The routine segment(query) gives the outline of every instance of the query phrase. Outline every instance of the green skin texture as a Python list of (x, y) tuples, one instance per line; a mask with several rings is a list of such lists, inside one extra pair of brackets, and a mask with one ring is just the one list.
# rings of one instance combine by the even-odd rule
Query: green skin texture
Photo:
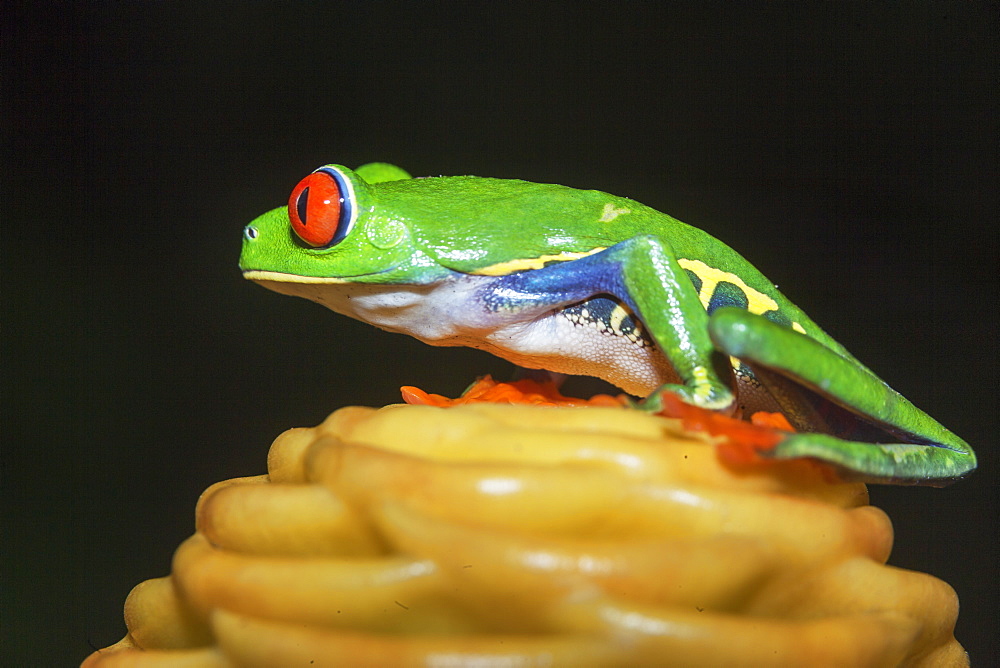
[[(247, 225), (240, 265), (246, 277), (288, 294), (273, 281), (275, 275), (285, 284), (318, 282), (414, 286), (430, 285), (460, 274), (514, 275), (542, 271), (517, 262), (564, 253), (585, 254), (631, 240), (607, 257), (622, 278), (625, 294), (636, 308), (643, 326), (675, 370), (681, 382), (665, 384), (637, 406), (645, 410), (659, 410), (661, 391), (672, 391), (691, 404), (722, 411), (733, 411), (735, 399), (726, 357), (737, 358), (759, 374), (768, 390), (789, 395), (790, 406), (801, 389), (847, 410), (841, 412), (884, 431), (877, 443), (825, 434), (823, 424), (809, 424), (809, 408), (793, 409), (799, 429), (816, 429), (787, 436), (766, 455), (780, 459), (812, 457), (834, 465), (849, 479), (886, 483), (944, 485), (973, 471), (977, 462), (971, 447), (888, 386), (821, 329), (736, 251), (704, 232), (632, 200), (593, 190), (578, 190), (559, 185), (466, 176), (412, 179), (402, 168), (376, 162), (354, 170), (331, 164), (350, 184), (357, 219), (345, 238), (330, 248), (311, 248), (296, 239), (286, 206), (269, 212)], [(786, 322), (796, 322), (800, 332), (738, 307), (721, 307), (708, 314), (691, 280), (678, 262), (691, 259), (740, 278), (748, 287), (772, 299)]]

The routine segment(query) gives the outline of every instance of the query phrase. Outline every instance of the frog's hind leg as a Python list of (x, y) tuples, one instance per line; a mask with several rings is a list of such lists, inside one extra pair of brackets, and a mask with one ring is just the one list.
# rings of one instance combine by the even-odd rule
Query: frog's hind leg
[(975, 455), (967, 444), (895, 391), (868, 369), (805, 335), (738, 308), (718, 308), (709, 318), (709, 331), (714, 344), (722, 351), (745, 362), (755, 369), (762, 368), (758, 377), (799, 422), (799, 427), (823, 427), (807, 424), (812, 408), (796, 401), (790, 385), (797, 384), (848, 411), (863, 425), (858, 433), (883, 434), (887, 440), (898, 439), (903, 442), (880, 443), (843, 439), (820, 433), (800, 433), (788, 436), (775, 447), (771, 455), (778, 458), (814, 457), (842, 467), (854, 478), (869, 481), (921, 484), (943, 484), (960, 477), (976, 467)]

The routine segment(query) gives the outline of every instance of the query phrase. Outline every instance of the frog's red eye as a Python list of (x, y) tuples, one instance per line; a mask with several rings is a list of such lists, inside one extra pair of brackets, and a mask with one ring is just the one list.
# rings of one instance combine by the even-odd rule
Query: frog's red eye
[(343, 176), (333, 168), (323, 167), (304, 178), (292, 191), (288, 205), (288, 212), (293, 230), (302, 241), (313, 247), (328, 247), (340, 241), (346, 236), (351, 224), (351, 205), (348, 188)]

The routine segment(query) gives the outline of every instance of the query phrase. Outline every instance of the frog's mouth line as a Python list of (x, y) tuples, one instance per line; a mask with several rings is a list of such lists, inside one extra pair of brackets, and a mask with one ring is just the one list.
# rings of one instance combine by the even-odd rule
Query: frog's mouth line
[(365, 274), (347, 277), (315, 277), (262, 270), (247, 270), (243, 272), (243, 277), (249, 280), (261, 282), (268, 281), (286, 283), (309, 284), (341, 284), (354, 282), (355, 279), (361, 276), (369, 276), (375, 274)]

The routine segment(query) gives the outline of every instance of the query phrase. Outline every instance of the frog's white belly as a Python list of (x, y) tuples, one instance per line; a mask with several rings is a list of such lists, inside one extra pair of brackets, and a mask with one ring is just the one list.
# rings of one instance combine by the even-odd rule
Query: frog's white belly
[(668, 361), (624, 311), (616, 310), (612, 304), (592, 302), (597, 308), (588, 309), (586, 304), (563, 309), (491, 311), (485, 308), (481, 299), (482, 289), (492, 281), (492, 277), (464, 276), (458, 280), (447, 280), (429, 285), (381, 285), (350, 283), (303, 283), (261, 281), (262, 285), (278, 292), (308, 298), (333, 310), (389, 331), (404, 333), (436, 346), (466, 346), (484, 350), (523, 367), (549, 370), (560, 373), (599, 377), (636, 396), (646, 396), (664, 383), (678, 381)]

